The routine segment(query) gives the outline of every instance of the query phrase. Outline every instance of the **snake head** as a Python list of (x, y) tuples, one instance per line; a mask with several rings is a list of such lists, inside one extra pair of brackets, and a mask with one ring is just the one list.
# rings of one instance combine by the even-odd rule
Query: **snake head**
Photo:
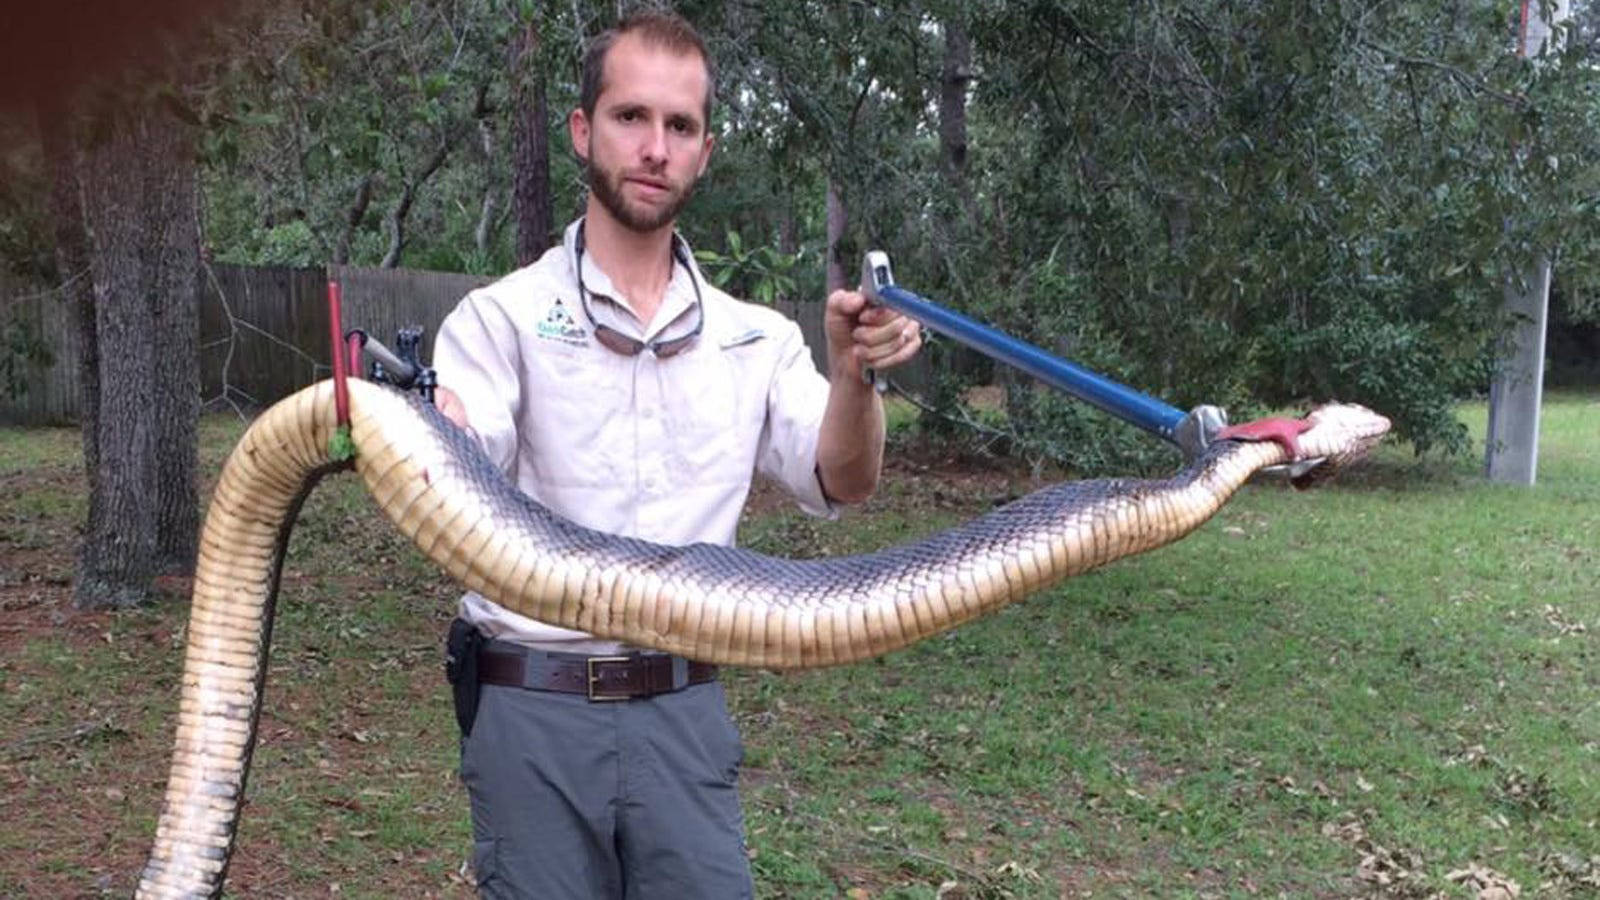
[(1353, 461), (1366, 455), (1392, 427), (1389, 419), (1363, 406), (1355, 404), (1329, 403), (1315, 409), (1304, 418), (1311, 426), (1300, 436), (1302, 441), (1313, 454)]
[(1296, 487), (1305, 488), (1330, 477), (1343, 468), (1359, 461), (1369, 454), (1391, 427), (1390, 419), (1358, 404), (1329, 403), (1313, 410), (1302, 420), (1309, 425), (1298, 437), (1302, 457), (1324, 457), (1322, 463), (1293, 478), (1292, 482)]

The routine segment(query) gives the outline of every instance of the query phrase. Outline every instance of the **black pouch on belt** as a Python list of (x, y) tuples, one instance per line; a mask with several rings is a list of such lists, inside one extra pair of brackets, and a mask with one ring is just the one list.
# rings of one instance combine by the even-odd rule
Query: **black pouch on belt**
[(484, 640), (483, 634), (465, 620), (457, 618), (452, 623), (447, 641), (446, 676), (452, 687), (456, 717), (463, 737), (469, 736), (475, 719), (479, 699), (480, 687), (478, 675), (478, 663), (479, 649)]

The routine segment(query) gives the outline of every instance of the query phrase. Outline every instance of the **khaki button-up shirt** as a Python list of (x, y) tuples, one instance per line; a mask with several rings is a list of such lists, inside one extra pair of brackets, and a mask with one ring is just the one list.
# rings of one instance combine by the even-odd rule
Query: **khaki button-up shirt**
[[(704, 281), (683, 243), (661, 307), (651, 323), (640, 323), (589, 254), (581, 257), (593, 320), (648, 343), (687, 334), (703, 314), (702, 332), (689, 350), (663, 359), (646, 350), (632, 357), (607, 349), (596, 340), (578, 292), (576, 239), (581, 221), (568, 227), (563, 245), (550, 250), (536, 262), (466, 296), (440, 327), (433, 356), (440, 383), (460, 395), (471, 425), (492, 460), (533, 500), (588, 528), (673, 545), (703, 542), (731, 545), (755, 471), (781, 483), (810, 514), (833, 515), (816, 474), (816, 442), (830, 386), (817, 371), (797, 326), (774, 310), (736, 300)], [(470, 592), (461, 600), (461, 615), (489, 636), (560, 650), (600, 654), (618, 652), (620, 644), (530, 620)]]

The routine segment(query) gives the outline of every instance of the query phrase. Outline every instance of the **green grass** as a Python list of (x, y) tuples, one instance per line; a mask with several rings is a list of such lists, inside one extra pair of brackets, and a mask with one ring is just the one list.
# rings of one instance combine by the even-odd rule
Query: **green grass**
[[(740, 669), (726, 678), (747, 751), (743, 796), (760, 897), (962, 897), (1155, 896), (1478, 896), (1471, 884), (1446, 877), (1476, 864), (1518, 882), (1525, 896), (1597, 896), (1600, 882), (1600, 462), (1590, 444), (1600, 430), (1600, 404), (1592, 394), (1548, 397), (1536, 489), (1484, 485), (1478, 459), (1416, 461), (1401, 447), (1315, 491), (1295, 492), (1268, 482), (1248, 488), (1198, 533), (1171, 547), (1114, 565), (884, 660), (794, 675)], [(352, 479), (337, 479), (312, 496), (290, 552), (262, 730), (231, 888), (237, 896), (396, 896), (469, 895), (457, 872), (471, 849), (465, 799), (454, 779), (455, 738), (437, 650), (455, 591), (384, 526)], [(126, 895), (153, 830), (171, 737), (183, 600), (120, 614), (73, 615), (66, 604), (72, 534), (83, 507), (71, 432), (0, 430), (0, 554), (0, 880), (0, 896)], [(1029, 487), (1025, 475), (899, 471), (868, 507), (830, 524), (779, 511), (746, 522), (745, 543), (791, 556), (853, 552), (906, 540), (965, 519)], [(207, 425), (205, 459), (214, 467), (238, 430), (220, 419)], [(1462, 414), (1481, 436), (1484, 410), (1474, 405)]]

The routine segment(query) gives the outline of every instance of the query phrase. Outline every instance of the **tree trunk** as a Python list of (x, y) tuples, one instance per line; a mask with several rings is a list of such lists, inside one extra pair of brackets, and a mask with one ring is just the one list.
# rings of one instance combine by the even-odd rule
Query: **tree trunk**
[(828, 293), (853, 286), (850, 280), (849, 267), (842, 257), (842, 244), (848, 225), (848, 212), (834, 179), (830, 177), (827, 184), (826, 203), (826, 240), (827, 252), (826, 287)]
[(198, 436), (197, 431), (201, 394), (198, 363), (200, 274), (200, 245), (195, 134), (180, 122), (170, 119), (174, 174), (168, 180), (170, 193), (153, 212), (160, 220), (150, 222), (150, 235), (161, 234), (162, 260), (158, 273), (153, 326), (155, 343), (154, 400), (158, 426), (156, 450), (158, 568), (165, 574), (185, 574), (193, 571), (197, 555), (200, 518), (197, 471)]
[(779, 218), (778, 227), (778, 248), (781, 253), (791, 256), (796, 255), (801, 248), (799, 225), (795, 212), (795, 205), (792, 192), (786, 192), (785, 201), (778, 213)]
[(100, 387), (93, 430), (99, 460), (91, 475), (89, 517), (79, 557), (75, 602), (82, 608), (131, 605), (147, 598), (154, 575), (192, 568), (197, 538), (196, 441), (199, 394), (196, 354), (199, 243), (196, 210), (194, 137), (190, 129), (164, 109), (148, 107), (110, 111), (101, 137), (85, 150), (83, 179), (94, 301), (95, 372), (86, 374)]
[(967, 162), (968, 144), (966, 118), (967, 91), (972, 77), (972, 69), (970, 40), (964, 23), (953, 17), (945, 23), (945, 52), (941, 74), (939, 107), (940, 167), (951, 196), (956, 197), (970, 222), (976, 222), (977, 210), (967, 179)]
[(494, 130), (487, 115), (477, 121), (480, 151), (483, 157), (485, 177), (478, 222), (474, 230), (474, 243), (479, 259), (487, 259), (495, 236), (498, 230), (495, 226), (499, 191), (495, 175), (496, 145)]
[(549, 164), (546, 85), (538, 60), (541, 43), (537, 20), (531, 13), (525, 21), (519, 17), (508, 55), (512, 97), (513, 145), (512, 165), (514, 182), (513, 205), (516, 222), (516, 262), (519, 267), (533, 263), (549, 245), (554, 229)]

